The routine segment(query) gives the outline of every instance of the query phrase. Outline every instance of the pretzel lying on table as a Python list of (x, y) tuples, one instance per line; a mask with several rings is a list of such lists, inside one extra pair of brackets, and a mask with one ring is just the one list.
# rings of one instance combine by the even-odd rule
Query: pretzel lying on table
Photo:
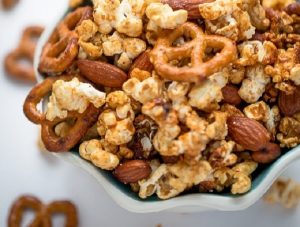
[(65, 227), (74, 227), (78, 226), (78, 220), (76, 206), (72, 202), (68, 201), (55, 201), (48, 204), (44, 204), (37, 198), (33, 196), (26, 196), (22, 196), (17, 199), (13, 204), (10, 210), (8, 218), (8, 227), (20, 227), (21, 225), (23, 214), (26, 210), (31, 210), (35, 211), (35, 216), (33, 220), (29, 226), (32, 227), (36, 227), (40, 226), (47, 227), (52, 227), (51, 215), (62, 213), (66, 217), (65, 222)]
[(34, 71), (33, 66), (27, 67), (21, 64), (20, 60), (24, 59), (32, 64), (34, 56), (36, 46), (36, 42), (35, 38), (39, 38), (43, 32), (44, 28), (39, 26), (30, 26), (25, 29), (23, 33), (19, 44), (17, 48), (8, 54), (5, 59), (4, 64), (5, 69), (9, 75), (19, 80), (30, 82), (36, 82), (35, 74)]

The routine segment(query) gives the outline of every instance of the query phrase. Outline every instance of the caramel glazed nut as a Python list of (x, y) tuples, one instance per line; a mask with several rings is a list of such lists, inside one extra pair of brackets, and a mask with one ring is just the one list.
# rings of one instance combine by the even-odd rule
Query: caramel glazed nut
[(65, 227), (78, 227), (78, 222), (77, 211), (76, 207), (72, 202), (68, 201), (55, 201), (50, 203), (46, 205), (42, 203), (39, 199), (33, 196), (26, 195), (18, 198), (13, 204), (10, 210), (8, 218), (8, 227), (20, 227), (22, 222), (23, 216), (26, 210), (31, 210), (35, 212), (35, 216), (29, 226), (38, 226), (49, 227), (53, 226), (51, 218), (53, 214), (63, 214), (65, 217)]

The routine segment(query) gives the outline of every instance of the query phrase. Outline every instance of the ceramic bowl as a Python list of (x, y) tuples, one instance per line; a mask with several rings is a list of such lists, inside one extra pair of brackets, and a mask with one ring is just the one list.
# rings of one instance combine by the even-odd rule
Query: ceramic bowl
[[(242, 195), (220, 194), (214, 194), (202, 193), (182, 195), (165, 201), (161, 200), (154, 196), (146, 200), (142, 200), (126, 186), (117, 181), (109, 172), (101, 170), (81, 158), (80, 157), (77, 150), (69, 152), (53, 154), (58, 158), (62, 159), (81, 168), (95, 178), (99, 184), (99, 188), (101, 185), (116, 203), (127, 210), (132, 212), (143, 213), (157, 212), (166, 210), (174, 212), (185, 212), (183, 213), (197, 212), (211, 210), (234, 211), (246, 209), (260, 199), (280, 174), (294, 161), (300, 157), (300, 146), (299, 146), (283, 154), (277, 161), (263, 169), (253, 178), (253, 182), (251, 190), (247, 193)], [(43, 80), (43, 76), (38, 73), (37, 68), (42, 48), (57, 24), (68, 11), (67, 3), (65, 9), (60, 9), (62, 12), (53, 23), (53, 24), (46, 29), (39, 41), (35, 54), (34, 65), (39, 82)]]

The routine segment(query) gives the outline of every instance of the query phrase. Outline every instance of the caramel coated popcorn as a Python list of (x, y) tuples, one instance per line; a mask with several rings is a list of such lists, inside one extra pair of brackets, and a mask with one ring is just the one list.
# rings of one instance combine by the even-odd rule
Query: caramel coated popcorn
[(296, 207), (299, 203), (300, 199), (300, 185), (296, 182), (291, 179), (287, 179), (279, 178), (271, 187), (264, 197), (264, 200), (268, 203), (272, 204), (277, 203), (284, 207), (289, 209), (292, 208)]

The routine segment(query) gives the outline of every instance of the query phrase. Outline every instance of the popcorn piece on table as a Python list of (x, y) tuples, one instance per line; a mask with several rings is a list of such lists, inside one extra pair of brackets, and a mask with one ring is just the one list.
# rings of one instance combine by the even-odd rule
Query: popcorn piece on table
[(62, 80), (56, 81), (53, 85), (52, 93), (47, 104), (46, 119), (52, 121), (57, 117), (60, 118), (66, 118), (68, 111), (76, 111), (80, 113), (84, 112), (90, 104), (92, 104), (99, 109), (103, 104), (104, 106), (106, 94), (95, 89), (89, 84), (80, 82), (76, 77), (72, 81), (66, 82)]
[(287, 208), (292, 208), (296, 207), (299, 203), (300, 199), (300, 185), (296, 182), (291, 179), (287, 179), (279, 178), (271, 187), (264, 197), (264, 201), (271, 204), (278, 203), (284, 207)]

